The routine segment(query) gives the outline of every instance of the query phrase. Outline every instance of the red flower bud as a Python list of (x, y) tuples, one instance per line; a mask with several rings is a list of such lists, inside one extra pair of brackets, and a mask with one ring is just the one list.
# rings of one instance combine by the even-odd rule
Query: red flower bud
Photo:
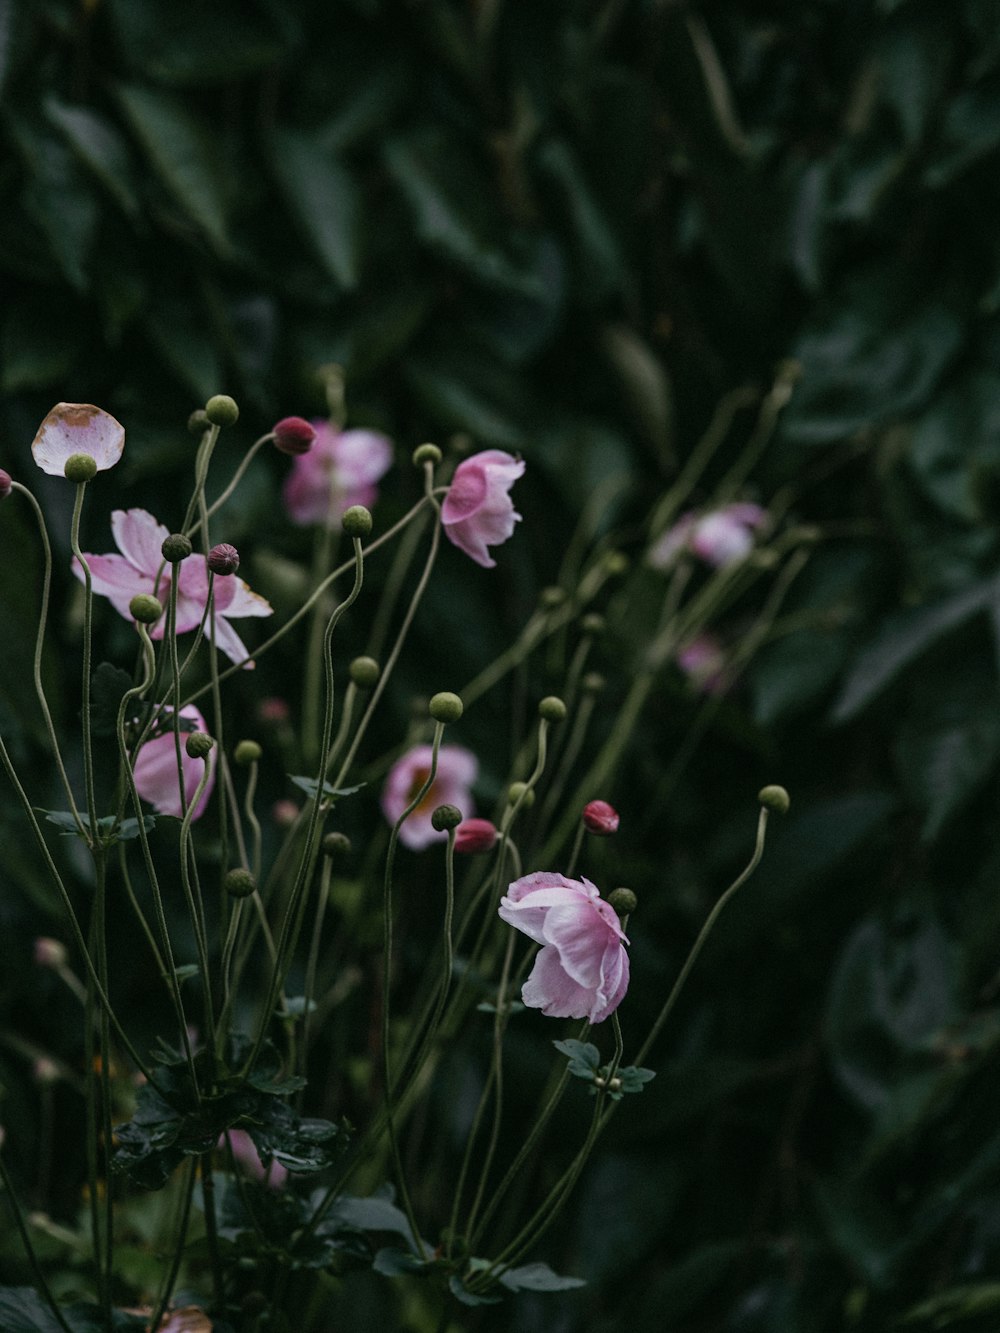
[(459, 853), (471, 854), (491, 851), (498, 837), (497, 829), (491, 821), (483, 818), (469, 818), (462, 821), (455, 830), (454, 850)]
[(597, 799), (589, 802), (584, 808), (582, 817), (584, 824), (588, 831), (598, 836), (610, 836), (617, 832), (620, 820), (618, 812), (607, 802)]
[(239, 567), (240, 559), (236, 548), (227, 543), (220, 543), (211, 549), (207, 558), (208, 567), (214, 574), (224, 576), (233, 575)]
[(10, 494), (12, 489), (12, 480), (9, 474), (0, 468), (0, 500), (7, 498)]
[(291, 416), (278, 421), (273, 429), (275, 447), (291, 456), (303, 455), (309, 451), (316, 437), (316, 431), (312, 424), (301, 417)]

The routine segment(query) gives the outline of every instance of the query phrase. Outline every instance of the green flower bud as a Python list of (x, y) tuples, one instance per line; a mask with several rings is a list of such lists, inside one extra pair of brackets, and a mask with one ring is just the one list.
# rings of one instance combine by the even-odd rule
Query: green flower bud
[(177, 533), (169, 536), (162, 543), (161, 552), (165, 560), (171, 564), (178, 564), (192, 554), (192, 544), (189, 538), (183, 534)]
[(324, 835), (321, 845), (324, 854), (329, 857), (341, 857), (349, 855), (352, 849), (351, 841), (344, 833), (334, 831)]
[(618, 887), (608, 895), (608, 901), (618, 915), (620, 919), (630, 915), (637, 909), (637, 898), (634, 892), (626, 887)]
[(234, 751), (234, 759), (237, 764), (243, 766), (248, 766), (253, 763), (259, 761), (262, 755), (262, 748), (257, 742), (251, 739), (244, 739), (237, 744)]
[(94, 478), (98, 469), (96, 461), (90, 454), (82, 453), (72, 454), (66, 461), (64, 468), (64, 474), (69, 481), (76, 483), (88, 482)]
[(190, 433), (194, 435), (198, 435), (203, 434), (211, 424), (205, 409), (197, 409), (190, 414), (187, 423), (187, 428)]
[(785, 788), (775, 783), (764, 787), (758, 792), (758, 802), (765, 808), (774, 813), (785, 815), (790, 807), (790, 796)]
[(215, 743), (212, 737), (203, 732), (195, 731), (187, 735), (185, 743), (186, 754), (190, 757), (204, 759), (209, 755)]
[(368, 536), (372, 529), (372, 517), (370, 511), (362, 505), (353, 505), (346, 510), (342, 517), (342, 527), (345, 534), (352, 539), (362, 539)]
[(610, 575), (618, 577), (627, 572), (630, 563), (627, 556), (623, 553), (619, 551), (611, 551), (605, 554), (604, 560), (605, 568)]
[(603, 692), (606, 687), (606, 682), (605, 678), (601, 673), (595, 672), (588, 672), (583, 677), (581, 681), (581, 688), (584, 693), (592, 695), (597, 695)]
[(228, 395), (218, 394), (211, 397), (205, 405), (205, 413), (209, 422), (214, 425), (220, 427), (232, 426), (239, 418), (239, 409), (234, 399)]
[(436, 721), (444, 723), (453, 723), (459, 720), (464, 710), (464, 706), (459, 696), (452, 692), (445, 691), (434, 694), (428, 703), (428, 711), (431, 717)]
[(564, 604), (567, 599), (567, 594), (561, 587), (555, 586), (550, 586), (543, 589), (540, 594), (539, 601), (541, 606), (546, 609), (555, 609)]
[(552, 723), (560, 722), (566, 719), (567, 713), (566, 705), (562, 699), (553, 695), (544, 697), (537, 706), (540, 717)]
[(427, 442), (417, 446), (412, 455), (412, 460), (415, 466), (420, 467), (428, 463), (435, 467), (442, 461), (442, 452), (436, 444)]
[(593, 612), (584, 616), (581, 620), (581, 628), (583, 632), (593, 637), (600, 637), (606, 632), (606, 620), (601, 614)]
[(163, 610), (162, 605), (157, 598), (150, 594), (145, 593), (136, 595), (130, 600), (129, 610), (132, 617), (135, 621), (144, 624), (153, 624), (161, 617)]
[(380, 666), (376, 660), (368, 656), (359, 656), (351, 661), (349, 668), (350, 679), (359, 689), (371, 689), (376, 684), (380, 674)]
[(525, 782), (513, 782), (508, 789), (508, 801), (511, 806), (520, 802), (522, 810), (529, 808), (534, 804), (535, 793), (533, 788), (529, 788)]
[(457, 827), (463, 817), (461, 812), (456, 806), (449, 804), (444, 804), (435, 808), (431, 815), (431, 825), (438, 832), (450, 830)]
[(233, 868), (228, 871), (223, 880), (223, 888), (228, 896), (238, 899), (247, 898), (253, 894), (256, 888), (256, 882), (254, 876), (247, 870), (240, 868)]

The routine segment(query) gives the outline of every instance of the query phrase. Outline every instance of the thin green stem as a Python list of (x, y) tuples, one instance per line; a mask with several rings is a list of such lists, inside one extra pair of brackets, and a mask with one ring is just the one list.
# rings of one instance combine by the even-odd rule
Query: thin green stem
[(73, 553), (84, 573), (84, 602), (82, 690), (82, 727), (85, 786), (89, 826), (88, 843), (93, 848), (98, 837), (91, 723), (91, 679), (93, 592), (91, 571), (79, 543), (80, 523), (87, 482), (78, 482), (76, 488), (71, 528), (71, 545)]

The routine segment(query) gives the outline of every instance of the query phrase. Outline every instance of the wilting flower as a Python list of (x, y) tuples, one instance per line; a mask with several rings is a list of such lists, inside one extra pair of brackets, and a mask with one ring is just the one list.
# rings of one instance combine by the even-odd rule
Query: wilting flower
[[(208, 599), (208, 572), (204, 555), (193, 555), (174, 566), (165, 566), (161, 549), (169, 531), (144, 509), (112, 512), (111, 529), (120, 554), (86, 555), (95, 592), (108, 598), (119, 613), (130, 620), (129, 603), (137, 593), (154, 594), (166, 607), (171, 577), (177, 578), (177, 634), (197, 628), (204, 618)], [(250, 589), (244, 581), (235, 577), (214, 580), (214, 625), (206, 622), (206, 632), (233, 663), (251, 665), (248, 650), (228, 621), (235, 618), (268, 616), (273, 612), (268, 602)], [(152, 628), (151, 638), (162, 639), (166, 629), (165, 617)], [(82, 582), (84, 575), (79, 562), (74, 559), (73, 571)]]
[(266, 1184), (273, 1188), (282, 1188), (287, 1180), (288, 1170), (276, 1161), (272, 1161), (269, 1167), (264, 1164), (250, 1134), (241, 1129), (229, 1129), (219, 1138), (217, 1147), (221, 1149), (226, 1146), (227, 1141), (237, 1164), (253, 1179)]
[(708, 694), (719, 694), (724, 692), (726, 687), (725, 664), (725, 651), (716, 636), (707, 631), (693, 637), (677, 652), (675, 661), (696, 689)]
[(323, 524), (337, 527), (344, 512), (352, 506), (361, 505), (370, 509), (377, 498), (377, 483), (392, 464), (392, 443), (385, 435), (373, 431), (357, 429), (338, 432), (327, 422), (316, 422), (316, 437), (309, 451), (293, 457), (291, 470), (284, 484), (283, 495), (286, 508), (293, 522), (300, 525)]
[[(474, 808), (470, 790), (478, 774), (478, 761), (469, 750), (457, 745), (442, 745), (439, 749), (435, 777), (427, 793), (401, 826), (399, 836), (403, 844), (417, 851), (436, 841), (446, 840), (447, 833), (433, 829), (430, 817), (439, 805), (455, 805), (465, 818), (472, 814)], [(425, 783), (431, 771), (432, 749), (431, 745), (420, 745), (412, 748), (395, 763), (388, 774), (382, 795), (382, 809), (388, 821), (394, 824)]]
[(64, 476), (66, 461), (74, 455), (83, 454), (92, 457), (98, 471), (107, 470), (120, 460), (124, 443), (124, 429), (116, 419), (101, 409), (89, 404), (58, 403), (46, 416), (40, 426), (31, 447), (35, 462), (47, 475)]
[(487, 819), (473, 817), (463, 820), (455, 829), (454, 851), (463, 854), (476, 854), (490, 851), (496, 843), (498, 836), (498, 831), (495, 825)]
[(647, 558), (650, 565), (658, 569), (669, 568), (679, 551), (688, 550), (713, 567), (722, 568), (745, 559), (753, 548), (756, 531), (766, 524), (768, 515), (760, 506), (750, 503), (733, 503), (703, 514), (691, 512), (684, 515), (650, 548)]
[(536, 872), (511, 883), (498, 911), (501, 918), (543, 946), (522, 989), (523, 1004), (554, 1017), (587, 1018), (592, 1025), (603, 1021), (618, 1007), (626, 992), (629, 980), (629, 961), (624, 945), (627, 941), (615, 910), (601, 897), (597, 888), (587, 880), (570, 880), (555, 872)]
[[(134, 780), (140, 797), (150, 803), (159, 814), (183, 817), (178, 770), (177, 749), (169, 709), (165, 709), (161, 720), (162, 732), (148, 740), (140, 747), (134, 763)], [(182, 731), (180, 747), (180, 762), (184, 780), (184, 796), (186, 804), (190, 806), (204, 771), (204, 760), (192, 758), (187, 752)], [(214, 786), (216, 757), (214, 748), (207, 758), (210, 775), (206, 786), (191, 817), (196, 820), (203, 813)], [(206, 727), (205, 719), (192, 703), (181, 708), (180, 717), (192, 723), (197, 731), (204, 732)]]
[(504, 542), (510, 538), (521, 515), (515, 512), (509, 493), (511, 486), (525, 472), (524, 462), (501, 450), (486, 450), (463, 460), (456, 469), (441, 508), (441, 516), (446, 536), (482, 567), (491, 568), (496, 565), (487, 548)]

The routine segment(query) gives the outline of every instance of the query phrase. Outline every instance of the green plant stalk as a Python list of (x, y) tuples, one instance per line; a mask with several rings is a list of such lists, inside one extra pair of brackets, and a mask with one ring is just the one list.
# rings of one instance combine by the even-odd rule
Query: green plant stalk
[(262, 827), (256, 814), (254, 804), (259, 772), (259, 761), (253, 760), (249, 767), (244, 802), (244, 813), (252, 834), (252, 850), (250, 867), (256, 881), (259, 877), (261, 871), (262, 849)]
[(322, 771), (324, 782), (333, 763), (345, 744), (353, 717), (354, 707), (357, 697), (357, 687), (353, 681), (349, 681), (345, 691), (341, 709), (341, 719), (337, 733), (326, 756)]
[[(104, 1252), (102, 1237), (98, 1151), (99, 1137), (98, 1122), (99, 1084), (101, 1076), (99, 1065), (101, 1058), (107, 1061), (107, 1052), (101, 1053), (99, 1041), (95, 1040), (97, 1025), (95, 1021), (95, 988), (97, 981), (88, 973), (84, 1014), (85, 1034), (86, 1137), (87, 1201), (91, 1241), (91, 1259), (94, 1267), (97, 1303), (101, 1308), (106, 1333), (111, 1333), (111, 1312), (107, 1273), (103, 1262)], [(96, 902), (92, 910), (89, 932), (91, 945), (98, 957), (97, 935), (98, 919)]]
[[(199, 503), (204, 504), (204, 490), (211, 457), (221, 429), (215, 425), (210, 425), (204, 433), (198, 447), (195, 464), (195, 483), (180, 530), (187, 536), (192, 528), (195, 512), (199, 507)], [(203, 511), (199, 522), (199, 526), (204, 522)]]
[(81, 818), (67, 774), (43, 684), (41, 670), (51, 587), (52, 561), (51, 547), (41, 508), (33, 494), (17, 481), (12, 483), (12, 489), (24, 495), (32, 507), (43, 547), (44, 561), (42, 592), (33, 661), (33, 677), (35, 692), (41, 708), (50, 745), (64, 791), (80, 836), (87, 842), (89, 836)]
[[(102, 1264), (104, 1272), (103, 1290), (106, 1296), (106, 1317), (108, 1329), (112, 1330), (113, 1316), (111, 1307), (114, 1277), (114, 1260), (113, 1197), (110, 1161), (113, 1141), (110, 1075), (111, 1055), (110, 1033), (107, 1013), (102, 1006), (98, 1011), (99, 1025), (99, 1079), (102, 1139), (104, 1147), (104, 1192), (103, 1247)], [(109, 991), (106, 916), (107, 898), (106, 851), (103, 847), (94, 855), (96, 882), (94, 899), (97, 970), (105, 991)]]
[[(321, 683), (323, 665), (322, 652), (326, 621), (322, 599), (318, 599), (312, 609), (304, 667), (303, 702), (300, 742), (303, 759), (307, 766), (313, 764), (317, 757), (317, 737), (319, 730)], [(335, 532), (329, 522), (317, 527), (314, 539), (312, 581), (315, 585), (321, 582), (334, 559), (335, 545)]]
[(215, 1194), (215, 1185), (211, 1163), (212, 1153), (208, 1152), (200, 1156), (200, 1169), (206, 1231), (206, 1238), (212, 1276), (213, 1290), (213, 1305), (216, 1312), (224, 1312), (224, 1285), (218, 1239)]
[(188, 909), (199, 959), (205, 1028), (205, 1047), (214, 1066), (217, 1034), (213, 1004), (207, 938), (206, 924), (191, 839), (191, 825), (194, 813), (211, 777), (209, 760), (207, 755), (202, 761), (202, 773), (192, 801), (182, 819), (179, 840), (179, 859), (182, 889)]
[(18, 1198), (1, 1152), (0, 1155), (0, 1181), (11, 1207), (15, 1223), (28, 1259), (34, 1274), (38, 1289), (63, 1333), (74, 1333), (56, 1301), (37, 1255)]
[[(220, 495), (205, 509), (205, 517), (211, 519), (235, 492), (253, 460), (262, 447), (275, 438), (273, 432), (269, 432), (254, 442), (239, 464), (230, 482)], [(200, 515), (183, 533), (191, 540), (202, 526), (203, 519)]]
[(332, 865), (331, 857), (324, 856), (322, 863), (319, 893), (317, 899), (313, 928), (304, 980), (304, 1007), (301, 1044), (302, 1060), (301, 1075), (306, 1075), (311, 1023), (311, 1006), (315, 989), (320, 943), (325, 915), (329, 899)]
[(197, 1158), (191, 1157), (188, 1161), (187, 1181), (184, 1188), (177, 1238), (172, 1249), (171, 1263), (149, 1327), (153, 1330), (159, 1329), (170, 1301), (171, 1296), (177, 1280), (183, 1258), (190, 1215), (190, 1211), (197, 1174), (198, 1166)]
[(82, 727), (85, 787), (89, 826), (87, 841), (93, 851), (98, 836), (90, 705), (91, 685), (93, 595), (91, 571), (79, 545), (79, 528), (87, 482), (78, 482), (76, 488), (71, 526), (71, 548), (84, 573), (84, 604), (82, 698)]
[(425, 527), (422, 521), (413, 523), (405, 532), (398, 546), (385, 581), (368, 640), (366, 653), (378, 661), (386, 640), (393, 613), (399, 598), (406, 575), (413, 560)]

